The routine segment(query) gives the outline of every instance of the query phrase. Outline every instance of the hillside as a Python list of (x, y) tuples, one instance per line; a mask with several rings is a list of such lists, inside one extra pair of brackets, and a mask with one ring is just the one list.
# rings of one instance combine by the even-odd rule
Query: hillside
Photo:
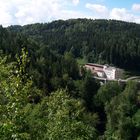
[(70, 52), (77, 58), (83, 58), (90, 62), (107, 63), (118, 66), (124, 68), (136, 70), (140, 70), (140, 62), (139, 64), (140, 56), (140, 26), (139, 24), (123, 22), (124, 21), (106, 20), (98, 20), (78, 19), (71, 19), (65, 21), (61, 20), (43, 24), (35, 24), (23, 26), (24, 27), (18, 26), (12, 26), (7, 29), (11, 31), (23, 33), (27, 37), (29, 37), (42, 44), (46, 45), (52, 50), (60, 54), (64, 54), (66, 52)]
[(5, 140), (17, 139), (32, 140), (30, 139), (38, 140), (57, 140), (61, 139), (68, 140), (94, 140), (140, 140), (140, 88), (139, 83), (132, 80), (121, 85), (117, 82), (112, 82), (108, 81), (106, 84), (102, 85), (92, 77), (90, 72), (88, 72), (81, 68), (77, 62), (85, 64), (85, 62), (106, 63), (124, 68), (130, 70), (140, 71), (140, 25), (121, 21), (103, 20), (72, 19), (65, 21), (61, 20), (43, 24), (35, 24), (23, 26), (11, 26), (7, 28), (0, 27), (0, 101), (0, 139)]

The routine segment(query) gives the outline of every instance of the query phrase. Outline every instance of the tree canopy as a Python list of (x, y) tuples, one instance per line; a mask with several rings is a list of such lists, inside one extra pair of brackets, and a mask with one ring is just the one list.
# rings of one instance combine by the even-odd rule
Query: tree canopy
[(34, 24), (22, 26), (11, 26), (6, 28), (0, 27), (0, 113), (0, 139), (5, 140), (61, 140), (133, 140), (140, 140), (140, 86), (138, 82), (134, 81), (127, 82), (122, 85), (115, 82), (107, 82), (106, 84), (102, 85), (96, 80), (77, 63), (80, 61), (87, 62), (91, 62), (103, 64), (107, 63), (116, 66), (130, 70), (140, 71), (140, 25), (137, 24), (111, 20), (71, 19), (66, 21), (60, 20), (42, 24)]

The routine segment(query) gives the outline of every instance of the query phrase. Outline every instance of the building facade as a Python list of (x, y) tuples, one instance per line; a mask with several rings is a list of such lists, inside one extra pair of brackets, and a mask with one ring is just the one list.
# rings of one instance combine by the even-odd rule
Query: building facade
[(88, 70), (90, 70), (93, 75), (103, 78), (106, 78), (110, 80), (118, 79), (122, 78), (123, 74), (123, 70), (115, 67), (113, 67), (106, 65), (102, 65), (91, 63), (87, 63), (84, 67)]

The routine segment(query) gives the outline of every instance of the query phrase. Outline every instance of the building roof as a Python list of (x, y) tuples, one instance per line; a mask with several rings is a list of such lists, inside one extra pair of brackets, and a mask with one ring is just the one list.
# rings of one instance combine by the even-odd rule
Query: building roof
[(102, 68), (105, 66), (103, 65), (92, 63), (88, 63), (85, 65), (92, 66)]
[(93, 70), (96, 72), (100, 72), (104, 73), (104, 71), (102, 70)]
[(111, 70), (109, 71), (116, 70), (116, 68), (114, 67), (110, 67), (110, 66), (105, 69), (107, 70)]

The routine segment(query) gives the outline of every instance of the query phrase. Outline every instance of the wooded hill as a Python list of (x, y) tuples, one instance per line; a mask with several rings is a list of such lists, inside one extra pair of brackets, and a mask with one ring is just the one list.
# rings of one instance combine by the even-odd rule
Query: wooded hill
[(112, 64), (123, 68), (132, 69), (136, 69), (136, 70), (140, 69), (140, 62), (139, 64), (140, 56), (140, 25), (138, 24), (125, 22), (121, 21), (111, 20), (101, 20), (79, 19), (71, 19), (65, 21), (61, 20), (43, 24), (35, 24), (23, 26), (24, 27), (18, 26), (12, 26), (8, 28), (8, 30), (21, 33), (25, 35), (26, 37), (30, 37), (36, 41), (47, 46), (49, 48), (60, 54), (64, 54), (66, 52), (71, 52), (76, 58), (78, 57), (87, 59), (88, 62), (92, 62), (105, 63)]
[(140, 25), (121, 21), (105, 20), (71, 19), (66, 21), (61, 20), (43, 24), (35, 24), (23, 26), (11, 26), (6, 28), (0, 27), (0, 102), (0, 139), (5, 140), (17, 139), (22, 140), (61, 140), (119, 140), (140, 140), (140, 88), (139, 84), (133, 81), (129, 81), (125, 85), (121, 85), (116, 82), (110, 82), (102, 86), (96, 80), (92, 78), (91, 74), (82, 69), (81, 68), (82, 77), (79, 73), (79, 66), (76, 60), (79, 59), (83, 59), (89, 62), (102, 63), (106, 63), (110, 64), (131, 70), (131, 69), (139, 71), (140, 69)]

